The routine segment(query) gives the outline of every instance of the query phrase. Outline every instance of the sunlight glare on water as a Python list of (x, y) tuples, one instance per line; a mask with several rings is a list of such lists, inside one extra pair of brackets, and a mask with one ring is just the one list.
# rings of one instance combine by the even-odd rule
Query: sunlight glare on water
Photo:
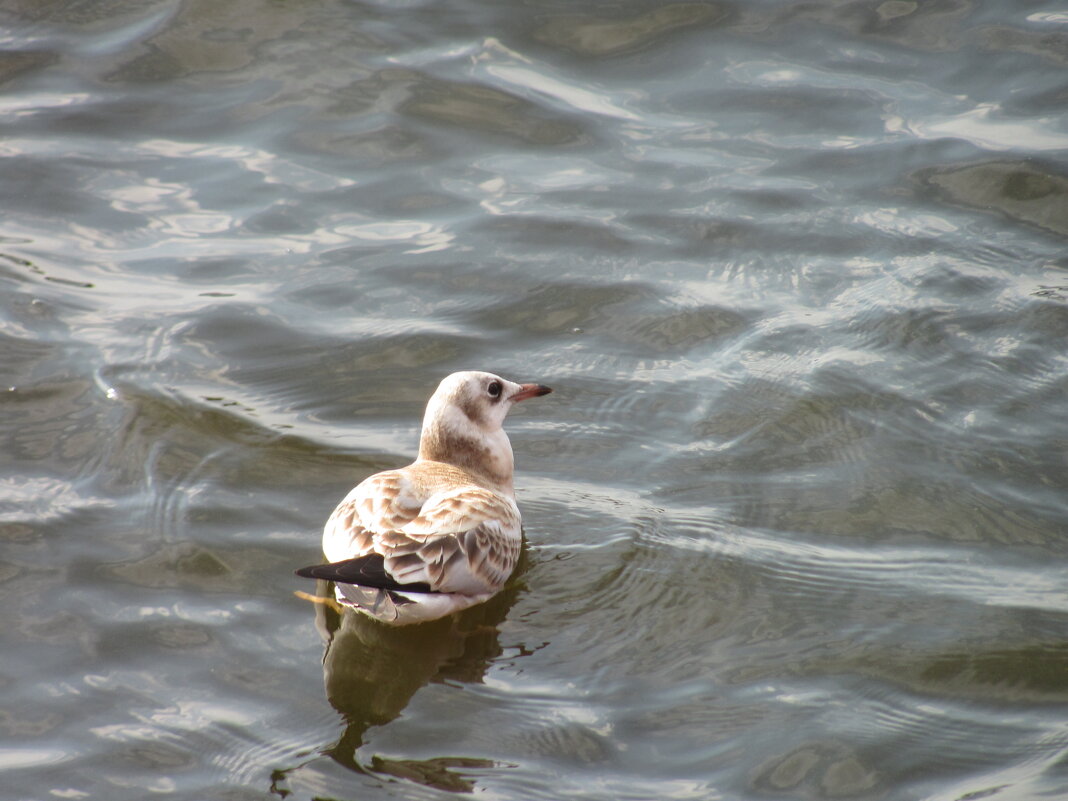
[[(0, 150), (0, 385), (4, 398), (0, 476), (0, 798), (437, 798), (466, 793), (518, 799), (1019, 799), (1068, 795), (1068, 580), (1068, 295), (1064, 13), (1056, 3), (910, 2), (527, 2), (130, 3), (65, 1), (0, 9), (0, 109), (7, 124)], [(508, 419), (527, 545), (520, 570), (496, 599), (448, 620), (395, 630), (293, 594), (331, 595), (291, 573), (319, 558), (321, 525), (351, 485), (414, 457), (424, 402), (446, 373), (477, 368), (555, 388)]]

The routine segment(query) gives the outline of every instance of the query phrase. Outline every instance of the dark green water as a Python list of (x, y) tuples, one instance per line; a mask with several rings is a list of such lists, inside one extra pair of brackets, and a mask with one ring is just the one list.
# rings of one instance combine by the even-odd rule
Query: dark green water
[[(1068, 795), (1068, 16), (1061, 4), (899, 0), (732, 3), (93, 1), (0, 3), (0, 796), (4, 799), (438, 799), (465, 793), (492, 799), (1054, 799)], [(452, 621), (396, 632), (295, 597), (314, 588), (291, 572), (317, 558), (321, 524), (353, 483), (414, 456), (422, 406), (439, 379), (457, 369), (486, 369), (556, 389), (509, 420), (528, 545), (524, 569), (501, 597)]]

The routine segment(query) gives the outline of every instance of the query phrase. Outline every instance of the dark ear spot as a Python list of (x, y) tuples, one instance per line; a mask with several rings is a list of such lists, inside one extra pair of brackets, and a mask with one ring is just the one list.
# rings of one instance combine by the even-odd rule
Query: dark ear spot
[(469, 420), (476, 423), (479, 422), (480, 416), (477, 401), (469, 397), (465, 394), (462, 398), (457, 400), (457, 405)]

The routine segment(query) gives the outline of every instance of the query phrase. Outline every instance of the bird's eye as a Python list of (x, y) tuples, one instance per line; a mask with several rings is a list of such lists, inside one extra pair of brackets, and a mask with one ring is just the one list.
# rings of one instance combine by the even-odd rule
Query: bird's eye
[(488, 385), (487, 390), (490, 397), (496, 399), (500, 397), (502, 390), (502, 384), (498, 381), (493, 381)]

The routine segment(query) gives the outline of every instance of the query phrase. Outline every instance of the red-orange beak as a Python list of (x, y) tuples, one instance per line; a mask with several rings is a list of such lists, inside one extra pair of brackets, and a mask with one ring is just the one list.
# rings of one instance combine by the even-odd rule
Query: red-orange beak
[(550, 387), (538, 384), (530, 383), (520, 385), (520, 391), (511, 396), (510, 400), (516, 402), (533, 397), (545, 395), (552, 392)]

